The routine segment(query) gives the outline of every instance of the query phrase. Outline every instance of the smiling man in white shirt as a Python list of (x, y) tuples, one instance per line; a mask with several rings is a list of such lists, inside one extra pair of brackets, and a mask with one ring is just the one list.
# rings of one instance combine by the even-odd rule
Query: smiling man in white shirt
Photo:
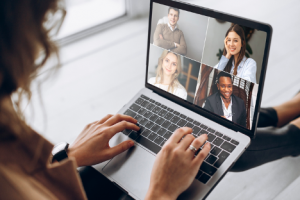
[(212, 112), (221, 116), (242, 126), (246, 127), (246, 113), (245, 102), (240, 98), (232, 94), (233, 92), (233, 88), (232, 77), (229, 73), (223, 72), (221, 71), (218, 75), (217, 81), (218, 92), (208, 97), (207, 98), (205, 103), (204, 108), (211, 112)]

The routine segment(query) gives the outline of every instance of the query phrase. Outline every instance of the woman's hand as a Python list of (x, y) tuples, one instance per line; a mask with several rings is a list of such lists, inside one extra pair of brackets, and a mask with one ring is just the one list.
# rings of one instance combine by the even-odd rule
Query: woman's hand
[(227, 42), (228, 38), (227, 37), (224, 39), (224, 43), (227, 54), (226, 53), (226, 58), (229, 59), (230, 59), (232, 55), (230, 53), (229, 46), (228, 48)]
[(136, 124), (137, 120), (129, 116), (117, 114), (118, 115), (108, 115), (99, 121), (92, 123), (87, 125), (75, 141), (71, 146), (68, 151), (68, 157), (75, 157), (78, 166), (87, 166), (99, 163), (108, 160), (121, 153), (125, 151), (134, 145), (134, 142), (129, 140), (123, 142), (116, 146), (111, 148), (109, 145), (109, 141), (115, 134), (124, 130), (125, 129), (131, 129), (137, 131), (140, 129)]
[(203, 148), (196, 157), (195, 154), (189, 147), (191, 145), (198, 149), (200, 148), (207, 139), (207, 135), (202, 135), (196, 139), (189, 133), (193, 133), (191, 128), (184, 127), (176, 130), (157, 155), (152, 171), (149, 190), (146, 196), (146, 200), (153, 199), (177, 199), (178, 196), (189, 187), (195, 178), (200, 166), (205, 158), (208, 154), (210, 150), (210, 143), (205, 144)]

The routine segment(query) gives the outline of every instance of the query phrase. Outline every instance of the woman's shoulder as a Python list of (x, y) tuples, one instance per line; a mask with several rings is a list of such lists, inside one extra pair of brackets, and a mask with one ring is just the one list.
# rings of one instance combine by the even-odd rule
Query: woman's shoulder
[(254, 59), (245, 57), (244, 56), (244, 60), (246, 64), (256, 65), (256, 61)]

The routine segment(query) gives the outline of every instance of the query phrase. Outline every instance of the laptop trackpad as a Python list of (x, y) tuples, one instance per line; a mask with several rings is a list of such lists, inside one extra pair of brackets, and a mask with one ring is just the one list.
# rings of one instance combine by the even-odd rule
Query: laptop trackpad
[(116, 182), (128, 192), (139, 198), (144, 199), (147, 192), (149, 186), (152, 167), (156, 157), (141, 147), (135, 145), (135, 146), (119, 155), (115, 157), (103, 168), (103, 172), (112, 179)]

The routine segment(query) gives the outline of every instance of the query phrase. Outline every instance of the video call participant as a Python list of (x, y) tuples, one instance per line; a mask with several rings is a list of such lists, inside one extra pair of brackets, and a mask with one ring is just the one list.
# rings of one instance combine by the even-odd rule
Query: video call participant
[(183, 33), (178, 27), (177, 23), (179, 19), (179, 15), (180, 13), (179, 9), (171, 7), (169, 7), (168, 12), (168, 22), (167, 24), (161, 23), (163, 24), (158, 24), (154, 33), (154, 44), (160, 47), (170, 50), (174, 52), (182, 55), (186, 55), (187, 53), (187, 48)]
[(224, 40), (225, 47), (221, 58), (219, 62), (215, 67), (216, 68), (232, 74), (239, 77), (251, 82), (256, 83), (256, 76), (257, 66), (255, 61), (251, 58), (246, 58), (245, 54), (246, 48), (246, 44), (245, 35), (242, 27), (236, 24), (231, 26), (226, 33), (226, 36)]
[(183, 86), (179, 83), (178, 78), (179, 75), (181, 71), (181, 60), (180, 55), (174, 53), (170, 51), (164, 50), (158, 61), (158, 66), (156, 72), (156, 77), (153, 77), (148, 80), (149, 83), (154, 85), (155, 86), (171, 93), (177, 96), (186, 100), (187, 98), (187, 92)]
[(232, 94), (233, 91), (233, 87), (232, 78), (230, 74), (224, 72), (220, 72), (218, 75), (218, 82), (217, 84), (218, 92), (208, 97), (206, 100), (204, 108), (211, 112), (212, 112), (221, 116), (242, 126), (246, 127), (246, 110), (244, 101), (240, 98)]

